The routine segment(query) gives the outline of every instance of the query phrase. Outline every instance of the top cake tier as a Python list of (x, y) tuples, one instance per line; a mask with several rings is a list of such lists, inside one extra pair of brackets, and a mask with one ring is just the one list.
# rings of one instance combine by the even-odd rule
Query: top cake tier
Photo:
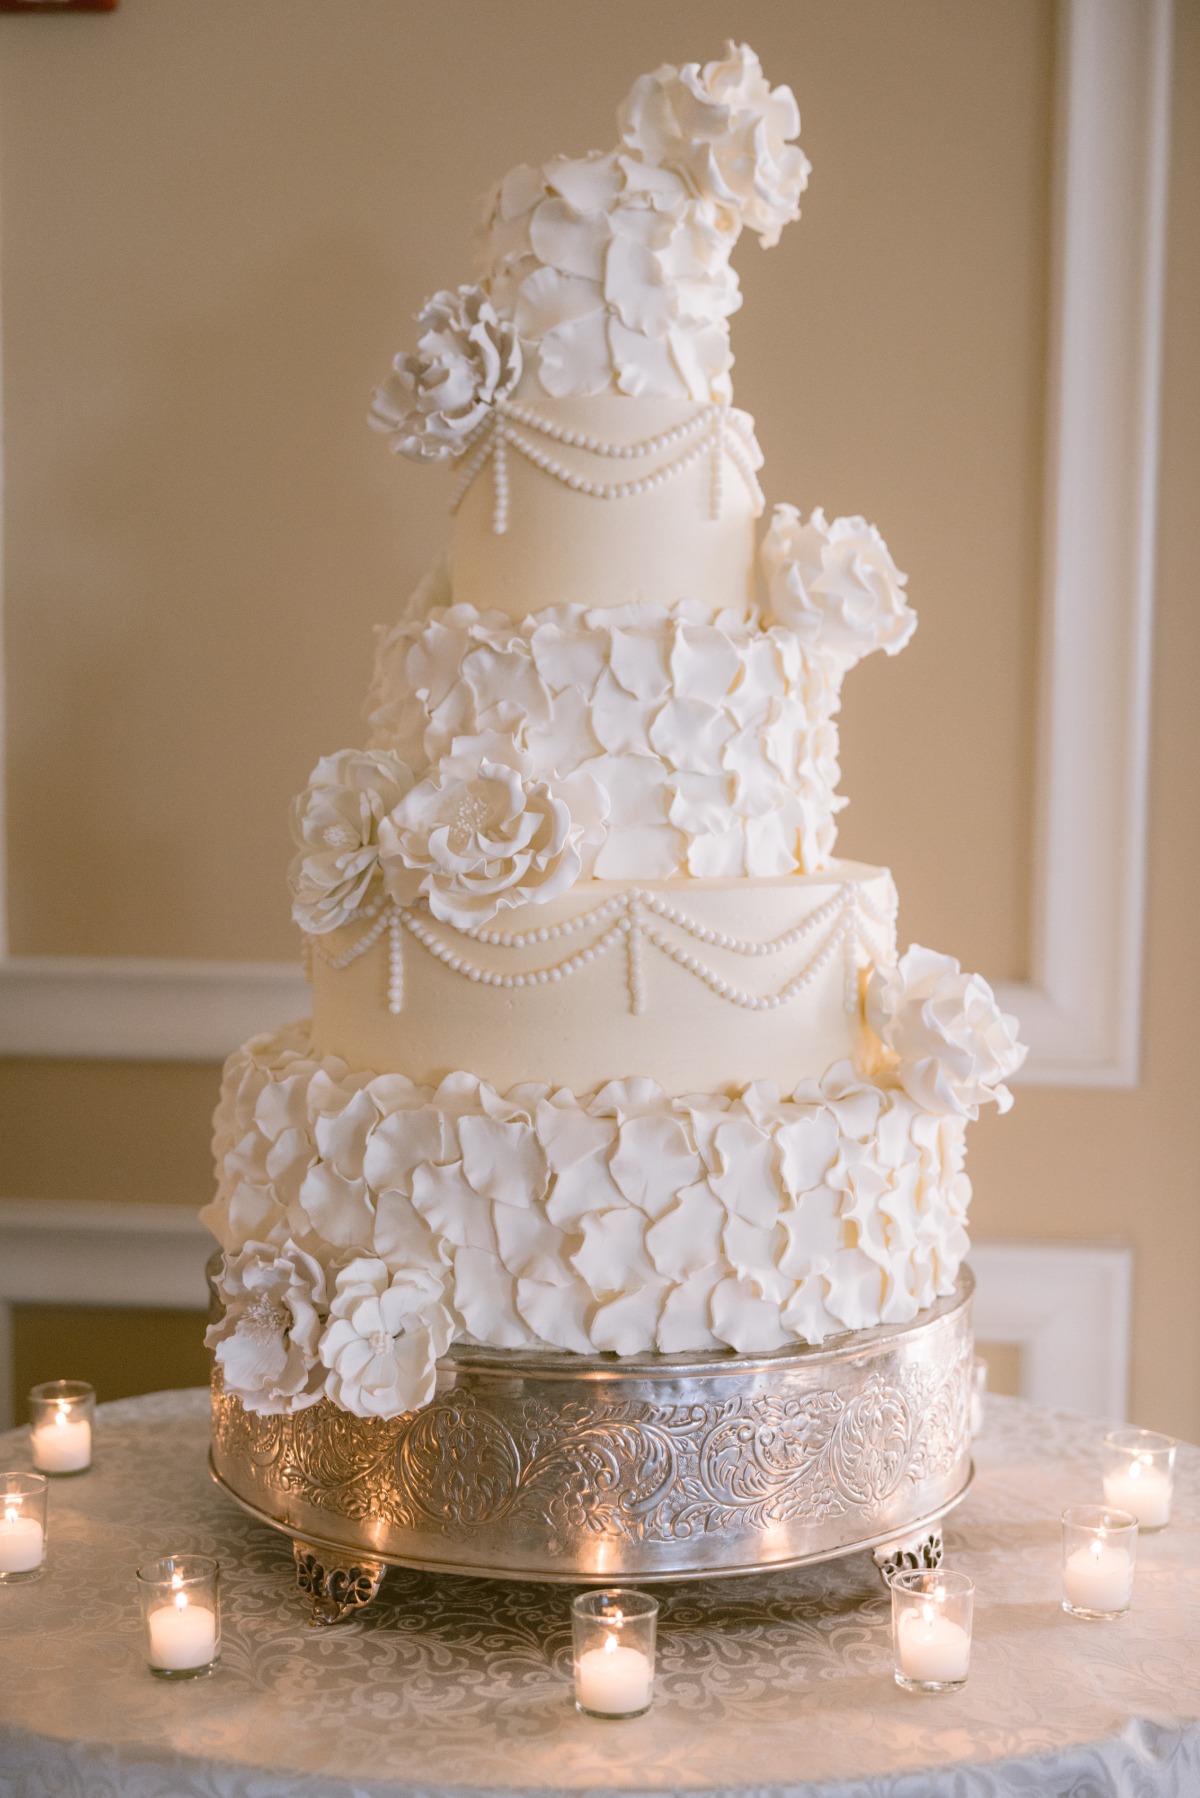
[[(511, 169), (486, 198), (479, 236), (477, 283), (437, 292), (419, 314), (416, 348), (396, 355), (390, 377), (374, 398), (373, 420), (400, 452), (416, 459), (450, 461), (468, 454), (504, 405), (602, 396), (728, 406), (731, 400), (729, 318), (742, 302), (730, 255), (744, 228), (772, 246), (786, 223), (797, 218), (810, 166), (796, 143), (800, 116), (789, 88), (769, 86), (751, 49), (729, 44), (725, 58), (708, 64), (665, 65), (637, 80), (618, 111), (615, 148)], [(621, 445), (658, 432), (608, 422), (599, 427)]]
[(617, 143), (611, 150), (511, 169), (485, 198), (478, 242), (477, 283), (435, 293), (418, 316), (415, 348), (399, 353), (372, 406), (372, 423), (408, 458), (454, 465), (456, 477), (451, 582), (455, 601), (520, 619), (552, 606), (672, 605), (685, 598), (702, 611), (747, 614), (754, 601), (754, 520), (763, 509), (752, 420), (731, 406), (729, 318), (742, 301), (730, 254), (745, 228), (770, 246), (798, 212), (810, 167), (795, 142), (800, 116), (788, 87), (770, 88), (751, 49), (730, 44), (723, 60), (663, 67), (638, 79), (617, 112)]

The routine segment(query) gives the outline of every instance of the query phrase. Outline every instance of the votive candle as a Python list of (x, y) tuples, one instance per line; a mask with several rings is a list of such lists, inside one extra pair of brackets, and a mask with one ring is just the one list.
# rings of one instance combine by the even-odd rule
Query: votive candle
[(1176, 1443), (1172, 1437), (1141, 1429), (1122, 1429), (1109, 1432), (1104, 1439), (1104, 1462), (1103, 1485), (1105, 1504), (1134, 1515), (1142, 1532), (1160, 1529), (1169, 1522), (1173, 1492)]
[(152, 1675), (169, 1679), (191, 1678), (211, 1672), (220, 1657), (219, 1564), (208, 1556), (167, 1556), (137, 1568), (138, 1588), (146, 1634), (148, 1664)]
[(1136, 1556), (1138, 1525), (1134, 1515), (1120, 1510), (1090, 1506), (1076, 1506), (1063, 1511), (1063, 1610), (1086, 1619), (1107, 1619), (1122, 1615), (1130, 1605)]
[(658, 1602), (644, 1594), (623, 1588), (580, 1594), (572, 1605), (576, 1709), (592, 1717), (615, 1718), (639, 1715), (651, 1707), (653, 1688)]
[(47, 1509), (46, 1505), (47, 1483), (43, 1475), (20, 1472), (0, 1473), (0, 1584), (18, 1583), (38, 1579), (43, 1571), (46, 1543)]
[(86, 1382), (61, 1380), (36, 1385), (28, 1395), (32, 1422), (31, 1447), (35, 1466), (43, 1473), (56, 1476), (83, 1472), (90, 1467), (92, 1458), (92, 1424), (95, 1401), (94, 1388)]
[(894, 1678), (905, 1690), (941, 1691), (959, 1688), (968, 1676), (971, 1647), (974, 1584), (965, 1574), (945, 1569), (904, 1571), (891, 1580), (894, 1665)]

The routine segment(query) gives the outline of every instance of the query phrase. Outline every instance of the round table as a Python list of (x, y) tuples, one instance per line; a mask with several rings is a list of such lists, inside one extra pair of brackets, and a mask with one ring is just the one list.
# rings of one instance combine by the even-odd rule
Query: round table
[[(888, 1597), (868, 1555), (800, 1570), (663, 1588), (655, 1705), (641, 1718), (617, 1722), (582, 1718), (572, 1705), (569, 1595), (552, 1588), (389, 1571), (378, 1601), (360, 1619), (332, 1631), (307, 1628), (287, 1540), (239, 1512), (207, 1476), (208, 1393), (191, 1390), (108, 1404), (97, 1411), (95, 1467), (84, 1476), (52, 1482), (48, 1570), (39, 1583), (0, 1589), (0, 1793), (5, 1798), (116, 1798), (382, 1798), (382, 1794), (745, 1794), (829, 1798), (962, 1798), (999, 1794), (1089, 1797), (1200, 1793), (1200, 1449), (1182, 1448), (1172, 1526), (1140, 1541), (1132, 1612), (1118, 1622), (1080, 1622), (1060, 1610), (1060, 1510), (1099, 1498), (1101, 1425), (1011, 1400), (990, 1398), (973, 1489), (946, 1525), (946, 1558), (978, 1584), (971, 1678), (958, 1694), (908, 1695), (892, 1682)], [(223, 1658), (213, 1677), (173, 1685), (153, 1679), (145, 1668), (132, 1573), (139, 1562), (170, 1550), (218, 1555), (223, 1573)], [(30, 1466), (26, 1431), (0, 1436), (0, 1468)]]

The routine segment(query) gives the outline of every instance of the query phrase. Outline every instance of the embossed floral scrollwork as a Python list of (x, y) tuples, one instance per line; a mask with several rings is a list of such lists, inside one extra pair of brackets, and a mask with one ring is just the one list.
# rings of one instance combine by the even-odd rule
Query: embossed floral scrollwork
[(874, 1379), (861, 1391), (851, 1397), (841, 1415), (830, 1446), (830, 1471), (837, 1485), (851, 1503), (864, 1509), (878, 1506), (900, 1486), (908, 1466), (913, 1430), (913, 1419), (903, 1393), (896, 1387)]
[(496, 1521), (508, 1511), (516, 1494), (521, 1468), (521, 1454), (511, 1433), (495, 1416), (466, 1397), (433, 1404), (413, 1417), (396, 1448), (395, 1474), (417, 1510), (440, 1527), (472, 1530)]

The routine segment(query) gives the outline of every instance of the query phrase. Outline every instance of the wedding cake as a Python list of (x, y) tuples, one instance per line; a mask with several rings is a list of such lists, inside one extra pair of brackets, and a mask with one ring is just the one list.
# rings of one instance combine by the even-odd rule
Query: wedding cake
[(210, 1333), (224, 1391), (259, 1416), (298, 1413), (322, 1400), (359, 1418), (394, 1419), (429, 1405), (451, 1345), (624, 1357), (728, 1350), (744, 1357), (909, 1321), (952, 1292), (967, 1245), (963, 1128), (985, 1102), (1004, 1108), (1023, 1051), (985, 981), (925, 947), (896, 954), (896, 893), (887, 870), (835, 859), (839, 695), (843, 676), (867, 653), (897, 654), (916, 628), (904, 578), (872, 524), (779, 504), (766, 521), (753, 419), (732, 404), (729, 320), (741, 298), (730, 255), (744, 229), (770, 247), (798, 211), (809, 173), (791, 90), (769, 87), (751, 50), (731, 44), (720, 62), (662, 67), (636, 81), (619, 112), (615, 149), (510, 170), (484, 204), (476, 283), (434, 294), (373, 404), (371, 422), (403, 456), (454, 472), (450, 552), (379, 638), (363, 746), (322, 757), (295, 808), (294, 912), (312, 965), (313, 1019), (250, 1042), (228, 1061), (214, 1130), (219, 1192), (205, 1215), (224, 1252), (217, 1283), (223, 1314)]

